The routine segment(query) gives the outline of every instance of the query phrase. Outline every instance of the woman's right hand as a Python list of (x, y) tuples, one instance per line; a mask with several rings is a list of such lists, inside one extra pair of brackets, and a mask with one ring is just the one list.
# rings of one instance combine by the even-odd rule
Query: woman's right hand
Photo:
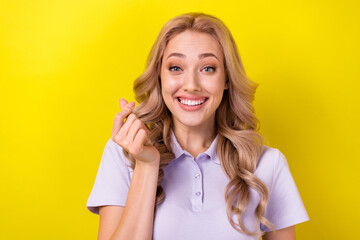
[[(153, 146), (148, 138), (149, 130), (144, 124), (132, 111), (135, 105), (135, 102), (128, 103), (123, 97), (120, 101), (120, 105), (121, 111), (117, 113), (114, 120), (111, 138), (112, 140), (123, 148), (138, 161), (145, 163), (152, 163), (159, 164), (158, 162), (160, 159), (160, 154), (158, 150)], [(126, 119), (124, 123), (125, 117)]]

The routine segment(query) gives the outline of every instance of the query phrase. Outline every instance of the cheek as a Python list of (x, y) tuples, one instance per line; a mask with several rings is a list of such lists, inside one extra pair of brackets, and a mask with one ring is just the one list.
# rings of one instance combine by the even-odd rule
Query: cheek
[(180, 83), (179, 81), (168, 76), (164, 75), (161, 79), (162, 92), (167, 94), (171, 94), (175, 92), (180, 87)]
[(212, 82), (213, 83), (207, 85), (207, 90), (213, 94), (215, 95), (219, 95), (223, 93), (224, 87), (224, 85), (221, 81), (220, 83), (217, 81), (216, 81)]
[(224, 85), (218, 84), (214, 85), (212, 85), (211, 88), (208, 88), (208, 91), (211, 92), (212, 96), (213, 96), (214, 100), (216, 103), (220, 103), (222, 100), (224, 92)]

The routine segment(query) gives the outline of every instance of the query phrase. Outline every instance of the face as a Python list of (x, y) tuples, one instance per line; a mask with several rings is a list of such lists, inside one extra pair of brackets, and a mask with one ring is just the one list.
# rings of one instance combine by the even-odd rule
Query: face
[(215, 113), (222, 100), (224, 89), (229, 88), (225, 81), (224, 57), (219, 43), (209, 34), (189, 31), (185, 31), (173, 37), (168, 43), (164, 51), (161, 68), (161, 78), (162, 94), (165, 104), (172, 113), (173, 121), (175, 127), (215, 127)]

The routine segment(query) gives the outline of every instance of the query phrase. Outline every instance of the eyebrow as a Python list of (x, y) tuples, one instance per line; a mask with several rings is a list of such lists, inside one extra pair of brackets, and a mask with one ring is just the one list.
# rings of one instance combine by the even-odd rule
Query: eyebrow
[[(218, 60), (219, 60), (217, 56), (215, 54), (211, 53), (203, 53), (198, 55), (199, 59), (202, 59), (208, 57), (214, 57)], [(169, 54), (169, 57), (168, 55), (167, 59), (173, 56), (182, 58), (186, 58), (187, 57), (183, 54), (174, 52), (174, 53)]]

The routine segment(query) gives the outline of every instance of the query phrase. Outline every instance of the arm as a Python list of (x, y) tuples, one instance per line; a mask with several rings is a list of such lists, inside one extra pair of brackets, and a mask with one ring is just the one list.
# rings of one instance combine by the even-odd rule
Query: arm
[(98, 240), (107, 239), (151, 239), (152, 237), (153, 219), (158, 173), (159, 164), (149, 165), (142, 165), (137, 162), (131, 182), (125, 207), (111, 206), (105, 206), (100, 208), (100, 220)]
[(263, 236), (263, 240), (295, 240), (296, 238), (295, 229), (295, 225), (289, 227), (274, 231), (275, 232), (268, 232)]
[[(122, 111), (115, 116), (112, 136), (112, 140), (128, 151), (136, 160), (134, 171), (130, 184), (125, 207), (115, 206), (106, 206), (100, 207), (100, 218), (98, 240), (119, 239), (125, 239), (134, 240), (139, 239), (143, 240), (152, 238), (152, 233), (156, 192), (160, 159), (160, 155), (156, 148), (152, 146), (147, 137), (148, 130), (141, 121), (137, 119), (136, 115), (131, 113), (133, 107), (124, 100), (120, 100)], [(123, 122), (126, 117), (125, 123)]]
[(99, 212), (100, 218), (99, 225), (98, 238), (99, 240), (106, 239), (110, 239), (111, 236), (113, 232), (115, 232), (117, 225), (119, 222), (123, 213), (124, 209), (124, 207), (120, 206), (115, 206), (110, 205), (106, 206), (100, 206), (99, 208)]

